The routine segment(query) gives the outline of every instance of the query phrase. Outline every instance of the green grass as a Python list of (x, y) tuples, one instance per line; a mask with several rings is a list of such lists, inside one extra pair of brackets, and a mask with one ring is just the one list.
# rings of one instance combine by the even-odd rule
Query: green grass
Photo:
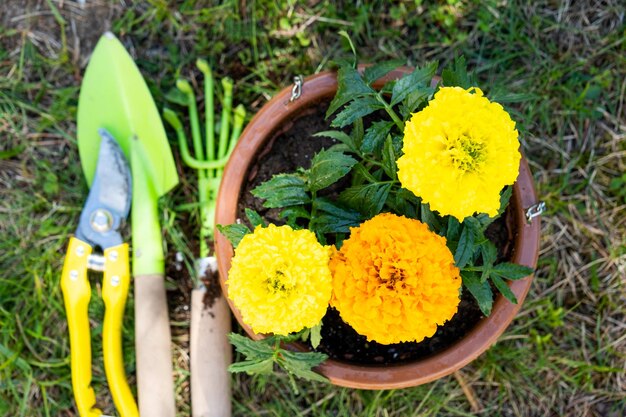
[[(278, 90), (290, 84), (293, 76), (333, 68), (333, 61), (350, 55), (349, 45), (336, 33), (343, 29), (351, 35), (364, 62), (403, 57), (410, 66), (437, 59), (443, 64), (464, 53), (488, 95), (504, 103), (518, 122), (524, 151), (530, 161), (539, 194), (550, 208), (543, 221), (541, 255), (535, 281), (522, 311), (496, 345), (456, 375), (413, 389), (374, 392), (336, 388), (317, 383), (300, 383), (300, 394), (291, 393), (285, 374), (258, 381), (239, 375), (233, 378), (234, 415), (247, 416), (619, 416), (626, 414), (626, 340), (624, 336), (626, 252), (626, 204), (621, 177), (626, 167), (626, 42), (623, 6), (617, 0), (563, 2), (515, 1), (357, 2), (233, 1), (220, 5), (200, 0), (136, 2), (126, 8), (107, 0), (88, 2), (83, 10), (74, 2), (26, 2), (7, 0), (0, 5), (0, 337), (0, 416), (74, 416), (69, 364), (69, 351), (59, 277), (68, 237), (75, 228), (87, 190), (80, 167), (75, 138), (76, 103), (81, 74), (98, 36), (109, 28), (130, 48), (160, 107), (177, 77), (201, 80), (193, 64), (197, 57), (209, 59), (218, 77), (229, 76), (235, 80), (235, 97), (253, 114)], [(177, 396), (181, 415), (189, 415), (187, 345), (189, 286), (187, 269), (183, 263), (180, 275), (168, 277), (175, 349)], [(197, 244), (193, 225), (198, 214), (184, 209), (194, 196), (193, 173), (187, 172), (180, 185), (162, 201), (168, 252), (184, 251), (188, 260)], [(94, 356), (94, 386), (104, 412), (113, 413), (99, 354), (103, 307), (95, 278), (91, 309)], [(132, 313), (126, 315), (124, 338), (127, 373), (134, 374)]]

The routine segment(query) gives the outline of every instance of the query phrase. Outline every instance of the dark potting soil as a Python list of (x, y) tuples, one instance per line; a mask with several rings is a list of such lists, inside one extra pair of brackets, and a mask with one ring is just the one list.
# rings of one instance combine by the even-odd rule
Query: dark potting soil
[[(338, 312), (333, 308), (329, 308), (323, 320), (322, 331), (322, 340), (317, 350), (326, 353), (332, 358), (344, 361), (363, 364), (392, 364), (423, 358), (448, 347), (468, 333), (484, 317), (474, 297), (467, 291), (463, 291), (458, 311), (444, 326), (439, 326), (435, 335), (418, 343), (410, 342), (386, 345), (367, 341), (366, 337), (359, 334), (342, 320)], [(296, 171), (298, 167), (309, 169), (311, 158), (323, 148), (328, 148), (337, 142), (333, 139), (312, 136), (316, 133), (330, 129), (330, 122), (324, 119), (324, 112), (328, 104), (323, 102), (294, 121), (290, 125), (276, 134), (260, 153), (247, 175), (247, 182), (243, 187), (239, 198), (238, 218), (249, 225), (245, 215), (245, 208), (256, 210), (268, 223), (285, 224), (285, 220), (279, 217), (280, 209), (266, 209), (262, 201), (251, 194), (252, 190), (276, 174)], [(499, 261), (510, 259), (512, 249), (509, 244), (513, 235), (510, 229), (511, 217), (508, 211), (506, 215), (495, 221), (487, 230), (486, 235), (498, 248)], [(348, 185), (348, 178), (333, 187), (340, 189)], [(327, 190), (330, 195), (336, 194), (338, 190)]]

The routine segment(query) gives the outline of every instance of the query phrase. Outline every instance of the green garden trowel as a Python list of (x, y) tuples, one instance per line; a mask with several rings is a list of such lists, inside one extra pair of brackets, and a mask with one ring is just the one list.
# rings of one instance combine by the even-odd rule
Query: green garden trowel
[(135, 333), (139, 413), (143, 416), (175, 417), (175, 409), (170, 330), (164, 283), (164, 258), (162, 236), (158, 213), (158, 199), (179, 182), (174, 162), (160, 116), (146, 84), (134, 62), (118, 39), (112, 33), (106, 33), (100, 39), (92, 55), (84, 76), (79, 97), (77, 134), (81, 163), (89, 185), (93, 181), (100, 142), (99, 129), (104, 128), (116, 138), (131, 165), (133, 187), (131, 219), (132, 241), (132, 271), (135, 289)]

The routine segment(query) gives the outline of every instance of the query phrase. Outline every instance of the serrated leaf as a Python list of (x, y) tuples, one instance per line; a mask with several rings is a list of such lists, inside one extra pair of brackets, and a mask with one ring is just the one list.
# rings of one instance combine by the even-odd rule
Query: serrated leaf
[(263, 205), (269, 208), (277, 208), (309, 203), (310, 198), (307, 192), (306, 182), (301, 176), (294, 174), (280, 174), (274, 176), (269, 180), (252, 190), (251, 192), (255, 197), (266, 200)]
[(318, 132), (312, 136), (319, 137), (327, 137), (335, 139), (348, 146), (351, 151), (358, 153), (359, 147), (355, 142), (354, 138), (344, 132), (340, 131), (329, 130), (331, 131), (326, 131)]
[(515, 295), (505, 281), (496, 275), (491, 275), (491, 279), (496, 287), (505, 298), (514, 304), (518, 303), (517, 299)]
[(273, 372), (274, 365), (274, 359), (272, 357), (262, 360), (257, 359), (255, 360), (249, 360), (233, 363), (228, 367), (228, 371), (232, 373), (247, 372), (249, 375), (270, 374)]
[(364, 153), (372, 153), (381, 148), (381, 147), (394, 124), (392, 121), (376, 121), (368, 128), (363, 138), (360, 149)]
[(469, 225), (464, 225), (460, 236), (458, 245), (454, 255), (455, 264), (458, 268), (462, 268), (466, 266), (468, 262), (472, 259), (474, 252), (475, 247), (474, 245), (476, 234), (473, 228), (467, 226)]
[(251, 233), (250, 229), (244, 224), (239, 224), (235, 223), (230, 225), (218, 225), (216, 226), (219, 232), (223, 234), (229, 241), (235, 249), (246, 234)]
[(347, 206), (361, 212), (364, 216), (368, 218), (380, 213), (389, 195), (392, 184), (388, 183), (378, 183), (355, 186), (348, 188), (341, 193), (338, 200)]
[(497, 249), (495, 245), (491, 241), (487, 240), (487, 241), (481, 244), (481, 250), (483, 262), (483, 265), (493, 265), (497, 258)]
[(362, 78), (358, 71), (350, 66), (342, 66), (338, 71), (337, 78), (338, 86), (336, 94), (329, 106), (325, 117), (327, 118), (342, 106), (352, 100), (369, 94), (375, 94), (375, 90), (368, 86)]
[(383, 147), (382, 158), (382, 167), (386, 174), (394, 181), (397, 177), (396, 155), (393, 143), (391, 136), (387, 136)]
[(501, 192), (500, 199), (500, 206), (496, 218), (500, 216), (506, 209), (508, 205), (513, 192), (513, 188), (512, 186), (508, 186)]
[(464, 56), (461, 56), (455, 59), (452, 68), (447, 68), (442, 71), (442, 78), (444, 86), (458, 86), (467, 89), (476, 85), (476, 83), (472, 76), (467, 72), (467, 68), (466, 61)]
[(281, 356), (285, 359), (291, 361), (297, 362), (305, 365), (310, 368), (318, 366), (325, 361), (329, 356), (321, 352), (315, 352), (311, 351), (305, 352), (298, 352), (282, 349), (281, 350)]
[(506, 262), (495, 265), (492, 270), (492, 275), (496, 275), (509, 280), (517, 280), (522, 279), (533, 273), (534, 271), (533, 269), (522, 265)]
[(304, 207), (300, 206), (292, 206), (284, 209), (279, 214), (281, 218), (285, 218), (288, 225), (295, 229), (298, 228), (297, 223), (297, 219), (301, 218), (306, 219), (310, 219), (310, 214)]
[(354, 227), (359, 225), (362, 219), (361, 214), (357, 211), (340, 207), (325, 198), (318, 198), (313, 201), (314, 208), (319, 213), (310, 221), (309, 228), (320, 234), (327, 233), (349, 233), (350, 227)]
[(486, 317), (490, 315), (493, 303), (493, 295), (488, 281), (482, 282), (480, 280), (476, 273), (469, 271), (461, 271), (461, 274), (463, 285), (467, 288), (477, 301), (480, 309)]
[(459, 235), (461, 226), (458, 220), (453, 216), (449, 216), (448, 218), (448, 222), (446, 234), (446, 239), (449, 241), (456, 241), (459, 239)]
[(300, 378), (322, 382), (328, 382), (328, 379), (312, 370), (312, 368), (319, 365), (329, 357), (323, 353), (315, 352), (294, 352), (283, 350), (281, 350), (281, 359), (279, 359), (279, 363), (289, 372), (295, 376)]
[(412, 73), (405, 76), (398, 80), (395, 84), (392, 91), (391, 105), (393, 106), (403, 101), (407, 96), (421, 87), (428, 86), (432, 79), (437, 69), (438, 65), (435, 61), (422, 68), (417, 67)]
[(354, 122), (356, 119), (361, 118), (372, 113), (377, 110), (384, 108), (384, 107), (375, 97), (367, 96), (353, 101), (347, 105), (337, 115), (331, 123), (332, 127), (342, 128)]
[(338, 143), (331, 146), (326, 150), (330, 152), (346, 153), (353, 152), (351, 148), (346, 145), (342, 143)]
[(246, 356), (247, 359), (258, 359), (263, 360), (274, 355), (274, 347), (269, 345), (267, 339), (256, 341), (236, 333), (229, 333), (228, 338), (230, 342), (237, 350), (239, 352)]
[(393, 59), (395, 60), (385, 61), (369, 66), (364, 70), (363, 77), (366, 83), (370, 84), (397, 68), (403, 65), (405, 61), (401, 59)]
[(422, 222), (428, 225), (431, 231), (435, 232), (441, 230), (441, 225), (435, 214), (430, 208), (429, 204), (421, 204), (420, 209), (420, 217)]
[(481, 282), (485, 282), (491, 273), (493, 265), (497, 258), (497, 248), (491, 241), (487, 240), (481, 244), (481, 251), (483, 263), (482, 269), (483, 269), (481, 276)]
[(351, 132), (350, 134), (357, 149), (360, 149), (363, 140), (364, 132), (364, 128), (363, 119), (361, 118), (357, 118), (353, 123), (353, 127)]
[(367, 181), (372, 183), (380, 181), (370, 173), (361, 163), (356, 163), (352, 170), (352, 181), (353, 185), (360, 185)]
[(310, 340), (311, 346), (315, 349), (319, 346), (322, 337), (321, 334), (322, 325), (322, 321), (320, 321), (317, 325), (310, 328)]
[(400, 108), (400, 112), (404, 120), (407, 120), (412, 113), (416, 112), (422, 103), (426, 102), (427, 98), (431, 96), (434, 93), (435, 89), (429, 86), (420, 87), (412, 92), (404, 99)]
[(249, 208), (245, 208), (245, 213), (247, 218), (253, 227), (260, 226), (265, 227), (267, 226), (263, 218), (256, 211)]
[(402, 192), (397, 192), (390, 195), (385, 202), (386, 206), (390, 208), (392, 212), (414, 219), (418, 218), (418, 211), (416, 208), (417, 206), (408, 199), (406, 199)]
[(311, 167), (308, 176), (308, 189), (313, 192), (318, 191), (331, 185), (344, 176), (349, 173), (352, 168), (357, 162), (354, 158), (341, 152), (335, 152), (328, 150), (323, 150), (314, 156), (311, 162)]

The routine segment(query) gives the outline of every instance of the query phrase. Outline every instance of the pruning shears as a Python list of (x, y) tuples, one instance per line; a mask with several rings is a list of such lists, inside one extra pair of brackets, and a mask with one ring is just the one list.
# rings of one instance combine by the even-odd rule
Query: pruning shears
[(82, 211), (78, 227), (68, 246), (62, 273), (61, 282), (69, 328), (72, 384), (77, 408), (81, 417), (102, 417), (102, 411), (95, 407), (96, 399), (91, 383), (91, 344), (88, 312), (91, 290), (87, 275), (89, 269), (103, 272), (102, 296), (105, 306), (103, 329), (103, 351), (105, 372), (115, 406), (122, 417), (134, 417), (139, 415), (135, 401), (126, 379), (123, 362), (121, 333), (123, 315), (130, 284), (129, 261), (129, 245), (123, 242), (120, 232), (130, 209), (131, 197), (131, 175), (129, 165), (119, 144), (105, 129), (99, 129), (101, 139), (95, 176), (87, 199)]

